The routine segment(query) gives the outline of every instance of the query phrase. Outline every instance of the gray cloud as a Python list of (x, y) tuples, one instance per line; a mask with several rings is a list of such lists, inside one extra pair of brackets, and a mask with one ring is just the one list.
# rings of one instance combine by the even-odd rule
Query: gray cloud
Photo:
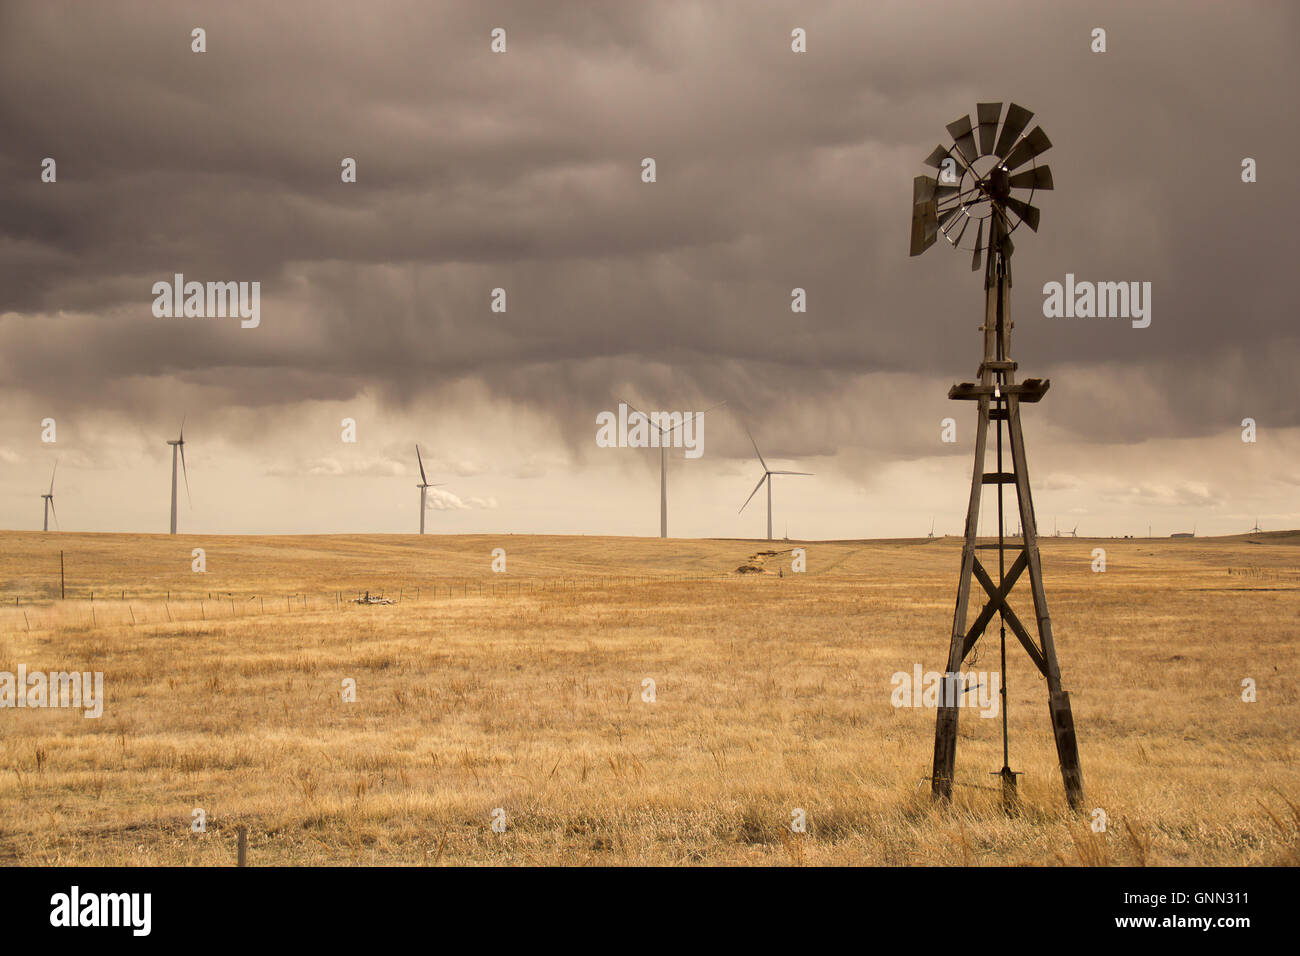
[[(747, 456), (741, 422), (760, 430), (773, 455), (836, 456), (859, 468), (969, 449), (934, 446), (948, 381), (971, 378), (977, 357), (980, 289), (964, 258), (938, 246), (916, 261), (905, 256), (911, 179), (949, 121), (982, 99), (1015, 99), (1034, 109), (1056, 146), (1048, 155), (1059, 189), (1043, 197), (1043, 231), (1016, 244), (1017, 355), (1025, 373), (1054, 377), (1054, 392), (1033, 414), (1058, 437), (1093, 444), (1218, 434), (1249, 414), (1276, 427), (1300, 425), (1289, 383), (1298, 353), (1289, 289), (1290, 215), (1300, 197), (1288, 163), (1299, 147), (1286, 81), (1297, 53), (1297, 12), (1284, 5), (1095, 4), (1044, 13), (1040, 5), (739, 4), (301, 4), (247, 5), (8, 3), (0, 15), (3, 151), (0, 170), (0, 375), (11, 396), (39, 405), (119, 414), (143, 427), (171, 428), (185, 409), (232, 443), (274, 430), (306, 403), (373, 398), (397, 412), (474, 418), (489, 401), (537, 413), (578, 458), (591, 453), (592, 416), (623, 393), (669, 409), (729, 403), (709, 435), (719, 455)], [(1153, 282), (1153, 326), (1041, 318), (1041, 284), (1064, 276)], [(262, 325), (151, 317), (150, 285), (177, 272), (192, 278), (263, 282)], [(307, 449), (323, 473), (362, 467)], [(491, 27), (508, 28), (509, 53), (488, 52)], [(1088, 32), (1108, 28), (1110, 53), (1090, 54)], [(791, 27), (808, 29), (810, 53), (789, 53)], [(1239, 182), (1241, 157), (1259, 160), (1260, 183)], [(42, 157), (58, 159), (59, 183), (38, 182)], [(342, 157), (358, 159), (359, 183), (338, 182)], [(209, 53), (189, 52), (191, 27), (206, 27)], [(659, 183), (639, 182), (641, 157), (657, 159)], [(793, 286), (808, 289), (809, 313), (789, 312)], [(492, 288), (507, 289), (509, 312), (488, 312)], [(1153, 493), (1196, 498), (1195, 483)]]

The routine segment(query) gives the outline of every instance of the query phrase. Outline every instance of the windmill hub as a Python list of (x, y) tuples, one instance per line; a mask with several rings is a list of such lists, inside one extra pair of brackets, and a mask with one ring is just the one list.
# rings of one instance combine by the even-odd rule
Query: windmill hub
[(1003, 165), (999, 164), (992, 169), (987, 178), (988, 192), (998, 201), (1005, 200), (1011, 193), (1010, 181), (1010, 173)]

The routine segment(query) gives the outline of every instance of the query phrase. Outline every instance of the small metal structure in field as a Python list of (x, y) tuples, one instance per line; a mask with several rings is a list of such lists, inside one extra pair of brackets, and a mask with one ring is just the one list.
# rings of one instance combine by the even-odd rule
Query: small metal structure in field
[[(1037, 232), (1041, 212), (1032, 204), (1035, 191), (1053, 189), (1051, 170), (1036, 159), (1052, 145), (1041, 126), (1023, 134), (1034, 113), (1012, 102), (1002, 118), (1002, 103), (980, 103), (975, 125), (967, 114), (947, 126), (953, 145), (937, 147), (925, 161), (940, 174), (915, 177), (910, 255), (920, 255), (942, 235), (956, 249), (972, 222), (977, 228), (972, 248), (972, 271), (978, 271), (984, 254), (984, 347), (978, 382), (953, 385), (948, 398), (977, 403), (974, 467), (944, 689), (937, 716), (931, 784), (935, 798), (950, 800), (954, 777), (962, 665), (996, 614), (1000, 618), (1002, 675), (1001, 698), (1003, 750), (1001, 776), (1004, 805), (1011, 811), (1016, 805), (1016, 773), (1009, 768), (1006, 677), (1006, 633), (1008, 626), (1047, 681), (1051, 722), (1068, 802), (1074, 811), (1084, 808), (1083, 782), (1069, 697), (1062, 687), (1045, 592), (1020, 416), (1021, 404), (1041, 401), (1051, 381), (1029, 378), (1018, 384), (1010, 347), (1011, 234), (1022, 224)], [(1006, 600), (1015, 584), (1027, 571), (1036, 615), (1036, 641)], [(998, 523), (997, 544), (978, 544), (981, 495), (985, 485), (996, 486)], [(1015, 486), (1022, 535), (1008, 543), (1005, 533), (1003, 492), (1006, 485)], [(988, 598), (973, 623), (966, 625), (972, 580), (978, 581)], [(985, 471), (989, 423), (996, 424), (996, 470)], [(998, 563), (996, 580), (977, 556), (980, 550), (996, 550)], [(1009, 465), (1004, 458), (1004, 431), (1008, 439)]]

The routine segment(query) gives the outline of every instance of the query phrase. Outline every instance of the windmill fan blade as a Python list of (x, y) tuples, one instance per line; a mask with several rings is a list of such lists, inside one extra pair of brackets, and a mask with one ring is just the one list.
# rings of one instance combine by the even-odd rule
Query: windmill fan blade
[(54, 488), (55, 475), (57, 471), (57, 459), (53, 467), (49, 491), (50, 491), (51, 496)]
[(50, 501), (50, 509), (53, 517), (54, 517), (56, 525), (56, 530), (58, 530), (59, 526), (56, 509), (55, 508), (53, 499), (51, 496)]
[(1037, 231), (1040, 219), (1040, 210), (1033, 206), (1009, 196), (1003, 201), (1005, 206), (1015, 212), (1033, 231)]
[(418, 444), (416, 446), (417, 457), (422, 483), (427, 484), (427, 478), (423, 467)]
[(973, 218), (968, 215), (963, 217), (961, 226), (955, 237), (949, 238), (950, 243), (955, 247), (959, 245), (965, 232)]
[(192, 500), (188, 483), (188, 477), (185, 459), (183, 441), (179, 446), (182, 468), (187, 494), (187, 502), (192, 508)]
[(768, 474), (777, 475), (786, 475), (809, 476), (814, 476), (813, 473), (805, 473), (793, 471), (773, 471)]
[(939, 229), (943, 229), (947, 224), (963, 207), (960, 205), (955, 205), (938, 218), (937, 224)]
[(995, 137), (1002, 108), (1002, 102), (984, 103), (977, 104), (977, 115), (979, 134), (979, 148), (981, 156), (988, 156), (993, 150)]
[(1026, 109), (1013, 102), (1008, 108), (1007, 115), (994, 152), (998, 158), (1004, 158), (1011, 149), (1033, 116), (1033, 112)]
[(978, 156), (969, 115), (965, 115), (957, 120), (947, 125), (946, 129), (953, 138), (956, 146), (968, 164), (973, 163)]
[(949, 149), (939, 144), (924, 161), (924, 163), (937, 169), (942, 168), (943, 160), (949, 156)]
[(762, 486), (764, 481), (768, 480), (768, 473), (765, 471), (764, 475), (744, 503), (738, 513), (738, 514), (743, 512), (745, 508), (757, 492)]
[(981, 247), (983, 236), (984, 221), (981, 219), (978, 226), (976, 243), (972, 259), (971, 271), (978, 271), (981, 264)]
[(1054, 190), (1053, 178), (1049, 166), (1043, 165), (1011, 176), (1008, 181), (1010, 188), (1029, 188), (1035, 190)]
[(1012, 171), (1045, 151), (1051, 147), (1051, 142), (1041, 127), (1035, 127), (1024, 139), (1020, 141), (1004, 161), (1004, 165), (1008, 171)]

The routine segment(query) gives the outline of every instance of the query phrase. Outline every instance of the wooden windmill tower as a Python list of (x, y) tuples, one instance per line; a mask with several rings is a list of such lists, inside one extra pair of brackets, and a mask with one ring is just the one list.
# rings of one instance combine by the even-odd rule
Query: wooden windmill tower
[[(910, 255), (920, 255), (941, 236), (958, 249), (971, 222), (977, 223), (971, 271), (979, 270), (984, 252), (985, 315), (982, 329), (984, 347), (977, 382), (953, 385), (948, 398), (977, 403), (974, 467), (965, 528), (965, 539), (946, 670), (945, 691), (937, 717), (931, 790), (936, 798), (950, 800), (954, 777), (960, 690), (955, 676), (996, 615), (1001, 629), (1003, 765), (1001, 771), (1004, 800), (1009, 807), (1015, 802), (1016, 774), (1009, 767), (1006, 696), (1006, 632), (1008, 627), (1047, 681), (1050, 718), (1068, 802), (1075, 811), (1083, 807), (1083, 782), (1068, 692), (1063, 690), (1045, 591), (1020, 416), (1021, 404), (1041, 401), (1051, 382), (1032, 378), (1016, 382), (1017, 363), (1012, 359), (1010, 310), (1012, 233), (1023, 223), (1036, 232), (1041, 212), (1031, 204), (1036, 190), (1053, 189), (1051, 171), (1036, 160), (1052, 144), (1040, 126), (1023, 135), (1033, 113), (1012, 102), (1002, 119), (1002, 103), (980, 103), (974, 127), (968, 114), (947, 126), (953, 145), (936, 147), (925, 162), (939, 171), (938, 177), (922, 176), (915, 178)], [(996, 487), (998, 519), (997, 544), (979, 544), (977, 538), (982, 492), (987, 484)], [(1032, 595), (1037, 638), (1007, 603), (1011, 590), (1027, 571)], [(1022, 537), (1008, 541), (1004, 532), (1004, 487), (1015, 486)], [(972, 580), (977, 582), (987, 599), (973, 622), (967, 620)], [(986, 471), (989, 424), (995, 425), (996, 467)], [(978, 554), (993, 551), (997, 557), (996, 577)]]

